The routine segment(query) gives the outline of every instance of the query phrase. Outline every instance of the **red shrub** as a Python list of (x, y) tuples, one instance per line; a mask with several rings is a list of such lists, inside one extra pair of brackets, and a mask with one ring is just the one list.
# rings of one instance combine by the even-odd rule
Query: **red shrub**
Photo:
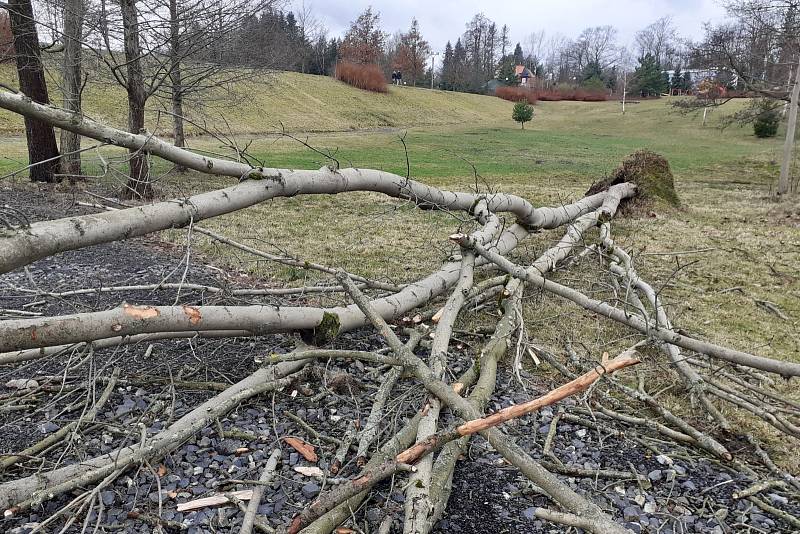
[(608, 97), (607, 93), (603, 91), (590, 90), (582, 89), (577, 89), (574, 94), (574, 98), (576, 101), (593, 102), (606, 101)]
[(537, 102), (536, 94), (533, 90), (523, 87), (508, 87), (504, 86), (502, 87), (498, 87), (495, 91), (495, 96), (507, 100), (514, 102), (525, 102), (532, 105)]
[[(608, 100), (608, 94), (603, 91), (596, 91), (579, 88), (559, 87), (550, 89), (542, 89), (535, 91), (523, 90), (528, 94), (529, 102), (532, 103), (536, 101), (574, 101), (595, 102)], [(500, 94), (501, 89), (521, 89), (519, 88), (501, 88), (496, 91), (496, 96), (510, 100), (519, 101)]]
[(540, 90), (537, 95), (538, 99), (542, 101), (552, 101), (571, 100), (573, 96), (565, 94), (565, 90)]
[(337, 63), (335, 74), (336, 79), (360, 89), (377, 92), (387, 92), (387, 82), (381, 69), (378, 65), (372, 64), (359, 64), (343, 61)]

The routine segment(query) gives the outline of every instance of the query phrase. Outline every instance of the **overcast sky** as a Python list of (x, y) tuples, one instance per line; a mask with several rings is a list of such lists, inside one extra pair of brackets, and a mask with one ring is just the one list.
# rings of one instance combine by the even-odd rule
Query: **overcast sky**
[(327, 28), (331, 35), (342, 36), (351, 22), (369, 5), (379, 12), (384, 30), (390, 33), (408, 28), (412, 17), (417, 17), (424, 36), (436, 51), (441, 52), (449, 39), (453, 42), (465, 31), (465, 25), (474, 14), (481, 12), (501, 26), (506, 23), (510, 28), (512, 44), (524, 40), (529, 33), (543, 29), (549, 34), (560, 33), (568, 37), (576, 37), (584, 27), (610, 24), (619, 29), (620, 45), (630, 45), (637, 31), (662, 16), (671, 15), (682, 36), (693, 38), (701, 37), (704, 22), (723, 20), (725, 13), (717, 0), (470, 0), (376, 0), (369, 1), (349, 0), (294, 0), (295, 7), (304, 1)]

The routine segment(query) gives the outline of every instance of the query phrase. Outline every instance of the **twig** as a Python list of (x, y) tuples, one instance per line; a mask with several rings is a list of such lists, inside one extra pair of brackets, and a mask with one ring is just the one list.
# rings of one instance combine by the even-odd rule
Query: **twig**
[(270, 456), (268, 461), (259, 478), (259, 485), (256, 485), (254, 489), (244, 517), (242, 525), (239, 534), (249, 534), (251, 533), (261, 499), (262, 499), (265, 487), (272, 479), (279, 459), (281, 455), (281, 449), (275, 449)]

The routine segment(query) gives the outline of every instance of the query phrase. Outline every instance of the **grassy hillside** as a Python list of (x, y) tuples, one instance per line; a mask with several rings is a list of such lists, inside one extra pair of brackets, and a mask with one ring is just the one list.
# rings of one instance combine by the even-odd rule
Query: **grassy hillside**
[[(252, 80), (235, 83), (230, 94), (217, 91), (186, 107), (189, 118), (201, 123), (214, 124), (219, 130), (227, 130), (227, 125), (218, 119), (223, 115), (235, 134), (255, 134), (279, 131), (282, 123), (287, 130), (297, 132), (327, 132), (360, 129), (492, 122), (510, 116), (512, 104), (493, 97), (392, 86), (387, 94), (376, 94), (354, 88), (328, 77), (307, 75), (291, 72), (257, 73)], [(117, 84), (94, 81), (88, 84), (84, 94), (84, 110), (91, 117), (116, 126), (124, 127), (126, 119), (125, 93)], [(157, 109), (163, 109), (164, 102), (154, 99), (149, 102), (147, 124), (165, 136), (171, 131), (170, 118), (162, 114), (159, 121)], [(22, 119), (0, 110), (0, 133), (15, 134), (23, 132)], [(0, 65), (0, 79), (13, 80), (15, 70), (9, 65)], [(51, 98), (57, 103), (60, 99), (57, 80), (50, 79)], [(188, 133), (198, 133), (198, 128), (187, 124)]]

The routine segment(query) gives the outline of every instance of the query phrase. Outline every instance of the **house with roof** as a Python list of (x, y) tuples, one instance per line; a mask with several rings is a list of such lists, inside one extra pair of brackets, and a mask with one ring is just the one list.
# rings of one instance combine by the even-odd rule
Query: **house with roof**
[(535, 76), (528, 68), (523, 65), (515, 65), (514, 72), (520, 86), (527, 86), (531, 84), (534, 80)]

